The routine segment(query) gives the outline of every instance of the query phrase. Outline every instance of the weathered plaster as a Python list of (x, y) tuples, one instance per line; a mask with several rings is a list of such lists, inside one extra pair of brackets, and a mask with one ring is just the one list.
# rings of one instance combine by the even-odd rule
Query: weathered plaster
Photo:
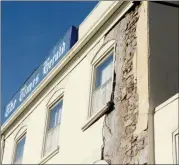
[[(146, 164), (148, 161), (148, 144), (147, 123), (148, 101), (148, 69), (147, 60), (148, 56), (147, 51), (147, 37), (146, 33), (147, 25), (147, 16), (146, 9), (147, 1), (139, 5), (134, 6), (105, 37), (105, 42), (115, 38), (117, 45), (116, 50), (115, 73), (116, 77), (115, 81), (114, 98), (114, 110), (110, 112), (106, 115), (103, 127), (103, 136), (104, 150), (103, 155), (104, 159), (112, 164)], [(143, 28), (141, 32), (138, 32)]]

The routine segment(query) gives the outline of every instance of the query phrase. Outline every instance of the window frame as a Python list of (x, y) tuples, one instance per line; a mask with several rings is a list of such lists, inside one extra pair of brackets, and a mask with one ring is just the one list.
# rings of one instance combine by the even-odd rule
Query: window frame
[[(48, 133), (48, 132), (52, 130), (57, 126), (61, 123), (59, 123), (54, 127), (51, 129), (49, 129), (50, 123), (50, 113), (54, 106), (55, 107), (59, 102), (64, 100), (64, 92), (61, 93), (61, 94), (48, 105), (47, 104), (46, 112), (45, 129), (44, 131), (43, 142), (41, 156), (42, 159), (46, 158), (44, 159), (47, 159), (54, 151), (58, 151), (55, 153), (58, 153), (59, 147), (59, 141), (57, 142), (57, 146), (54, 150), (50, 151), (48, 152), (50, 153), (45, 154), (46, 141)], [(61, 106), (63, 107), (63, 105)], [(61, 109), (63, 110), (63, 108)]]
[[(48, 122), (47, 127), (47, 132), (51, 131), (52, 130), (58, 125), (61, 123), (59, 123), (52, 128), (49, 129), (50, 125), (50, 116), (51, 112), (55, 106), (57, 106), (62, 100), (63, 102), (63, 97), (60, 97), (59, 99), (55, 101), (55, 103), (50, 106), (48, 110), (48, 114), (49, 112), (48, 116), (48, 120), (47, 124)], [(63, 105), (62, 106), (63, 108)]]
[[(94, 75), (93, 82), (92, 93), (96, 92), (96, 91), (102, 87), (108, 80), (109, 82), (109, 79), (104, 83), (100, 86), (96, 88), (97, 73), (97, 67), (99, 67), (104, 61), (105, 63), (105, 59), (106, 61), (111, 55), (113, 57), (112, 66), (113, 64), (112, 69), (113, 72), (114, 68), (114, 54), (112, 50), (111, 51), (110, 50), (108, 54), (107, 52), (105, 57), (104, 57), (99, 61), (95, 64), (94, 64), (93, 68), (94, 66), (93, 77)], [(112, 75), (110, 79), (114, 76)]]
[[(100, 118), (103, 116), (108, 109), (109, 106), (107, 105), (102, 109), (93, 114), (92, 113), (92, 101), (93, 93), (97, 90), (93, 90), (95, 89), (96, 77), (96, 75), (95, 68), (108, 58), (111, 55), (113, 55), (113, 61), (112, 74), (112, 78), (111, 93), (113, 89), (114, 75), (115, 64), (116, 56), (116, 41), (114, 40), (110, 40), (102, 46), (96, 55), (97, 56), (99, 52), (100, 56), (98, 57), (93, 59), (91, 63), (91, 81), (89, 99), (88, 109), (86, 119), (87, 120), (84, 125), (83, 123), (82, 130), (83, 131), (84, 131), (90, 127), (92, 125)], [(102, 51), (104, 47), (106, 48), (104, 49), (106, 50)], [(113, 42), (111, 43), (109, 43), (109, 42)], [(107, 45), (108, 43), (110, 45)]]
[[(113, 45), (113, 46), (106, 50), (101, 57), (96, 60), (92, 65), (92, 83), (90, 98), (90, 103), (88, 113), (88, 119), (89, 119), (97, 115), (97, 113), (100, 113), (98, 112), (102, 111), (102, 109), (97, 112), (96, 113), (92, 114), (92, 101), (93, 93), (95, 93), (99, 88), (100, 90), (100, 87), (104, 85), (106, 82), (102, 85), (99, 87), (95, 89), (96, 83), (96, 76), (97, 72), (95, 71), (97, 71), (97, 67), (101, 64), (109, 57), (112, 55), (113, 56), (112, 73), (114, 72), (114, 68), (115, 56), (115, 46), (117, 45)], [(114, 79), (114, 75), (113, 73), (111, 79), (112, 83), (113, 83)], [(111, 85), (111, 90), (112, 92), (112, 88), (113, 88)]]
[(12, 164), (16, 164), (14, 163), (17, 162), (20, 158), (16, 160), (15, 161), (17, 150), (17, 146), (20, 141), (25, 137), (26, 138), (25, 141), (23, 151), (23, 155), (21, 156), (22, 160), (23, 163), (24, 150), (26, 142), (27, 136), (27, 130), (26, 130), (16, 139), (15, 140), (14, 148), (13, 157)]
[[(175, 129), (177, 130), (173, 131), (172, 135), (173, 147), (172, 145), (173, 151), (173, 155), (172, 153), (173, 157), (173, 164), (175, 164), (179, 163), (179, 156), (178, 159), (178, 163), (177, 160), (177, 147), (176, 149), (177, 145), (176, 143), (177, 143), (175, 138), (176, 138), (177, 135), (178, 137), (179, 138), (179, 129)], [(179, 139), (178, 140), (178, 146), (179, 144)], [(179, 148), (178, 150), (178, 155), (179, 153)]]

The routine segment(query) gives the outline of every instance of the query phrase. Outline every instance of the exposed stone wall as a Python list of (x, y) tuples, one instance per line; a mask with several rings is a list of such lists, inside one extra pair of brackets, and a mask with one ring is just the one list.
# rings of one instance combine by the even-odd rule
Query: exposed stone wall
[(135, 59), (137, 40), (136, 32), (136, 28), (137, 22), (140, 16), (139, 14), (140, 6), (136, 4), (119, 22), (105, 37), (105, 42), (106, 42), (112, 39), (115, 39), (117, 43), (116, 51), (115, 74), (114, 102), (114, 110), (108, 113), (105, 118), (103, 129), (103, 140), (104, 144), (103, 149), (103, 158), (111, 164), (146, 164), (148, 161), (148, 145), (147, 130), (145, 130), (138, 135), (134, 133), (137, 125), (139, 112), (138, 109), (138, 105), (137, 80), (135, 68)]

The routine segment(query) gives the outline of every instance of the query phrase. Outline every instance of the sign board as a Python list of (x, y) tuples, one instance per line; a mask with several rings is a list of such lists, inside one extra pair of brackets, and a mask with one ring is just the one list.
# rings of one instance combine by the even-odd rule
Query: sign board
[(50, 54), (45, 60), (33, 73), (27, 80), (25, 83), (15, 95), (5, 108), (3, 123), (4, 124), (17, 109), (26, 99), (30, 97), (30, 96), (39, 85), (45, 78), (48, 74), (57, 64), (59, 65), (62, 59), (72, 47), (76, 42), (78, 39), (78, 30), (76, 27), (72, 26), (67, 32), (64, 36), (52, 50)]

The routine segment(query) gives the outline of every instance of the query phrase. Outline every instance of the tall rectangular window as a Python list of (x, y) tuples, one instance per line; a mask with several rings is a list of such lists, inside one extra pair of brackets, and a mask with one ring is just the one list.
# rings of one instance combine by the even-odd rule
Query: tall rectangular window
[(175, 152), (176, 156), (176, 164), (179, 164), (179, 142), (178, 144), (179, 138), (179, 134), (176, 134), (175, 137), (175, 146), (176, 152), (175, 150), (176, 154)]
[(61, 116), (63, 102), (62, 98), (60, 101), (51, 108), (50, 107), (49, 115), (49, 119), (47, 131), (45, 147), (44, 154), (45, 155), (51, 151), (55, 150), (56, 148), (57, 150), (58, 145), (59, 129), (60, 128)]
[(110, 100), (110, 97), (112, 85), (112, 81), (113, 65), (113, 53), (111, 54), (97, 65), (95, 67), (95, 80), (92, 97), (92, 101), (91, 116), (104, 108)]
[(14, 161), (14, 164), (22, 164), (23, 155), (25, 142), (26, 140), (26, 136), (24, 135), (18, 142), (17, 140), (16, 149)]

